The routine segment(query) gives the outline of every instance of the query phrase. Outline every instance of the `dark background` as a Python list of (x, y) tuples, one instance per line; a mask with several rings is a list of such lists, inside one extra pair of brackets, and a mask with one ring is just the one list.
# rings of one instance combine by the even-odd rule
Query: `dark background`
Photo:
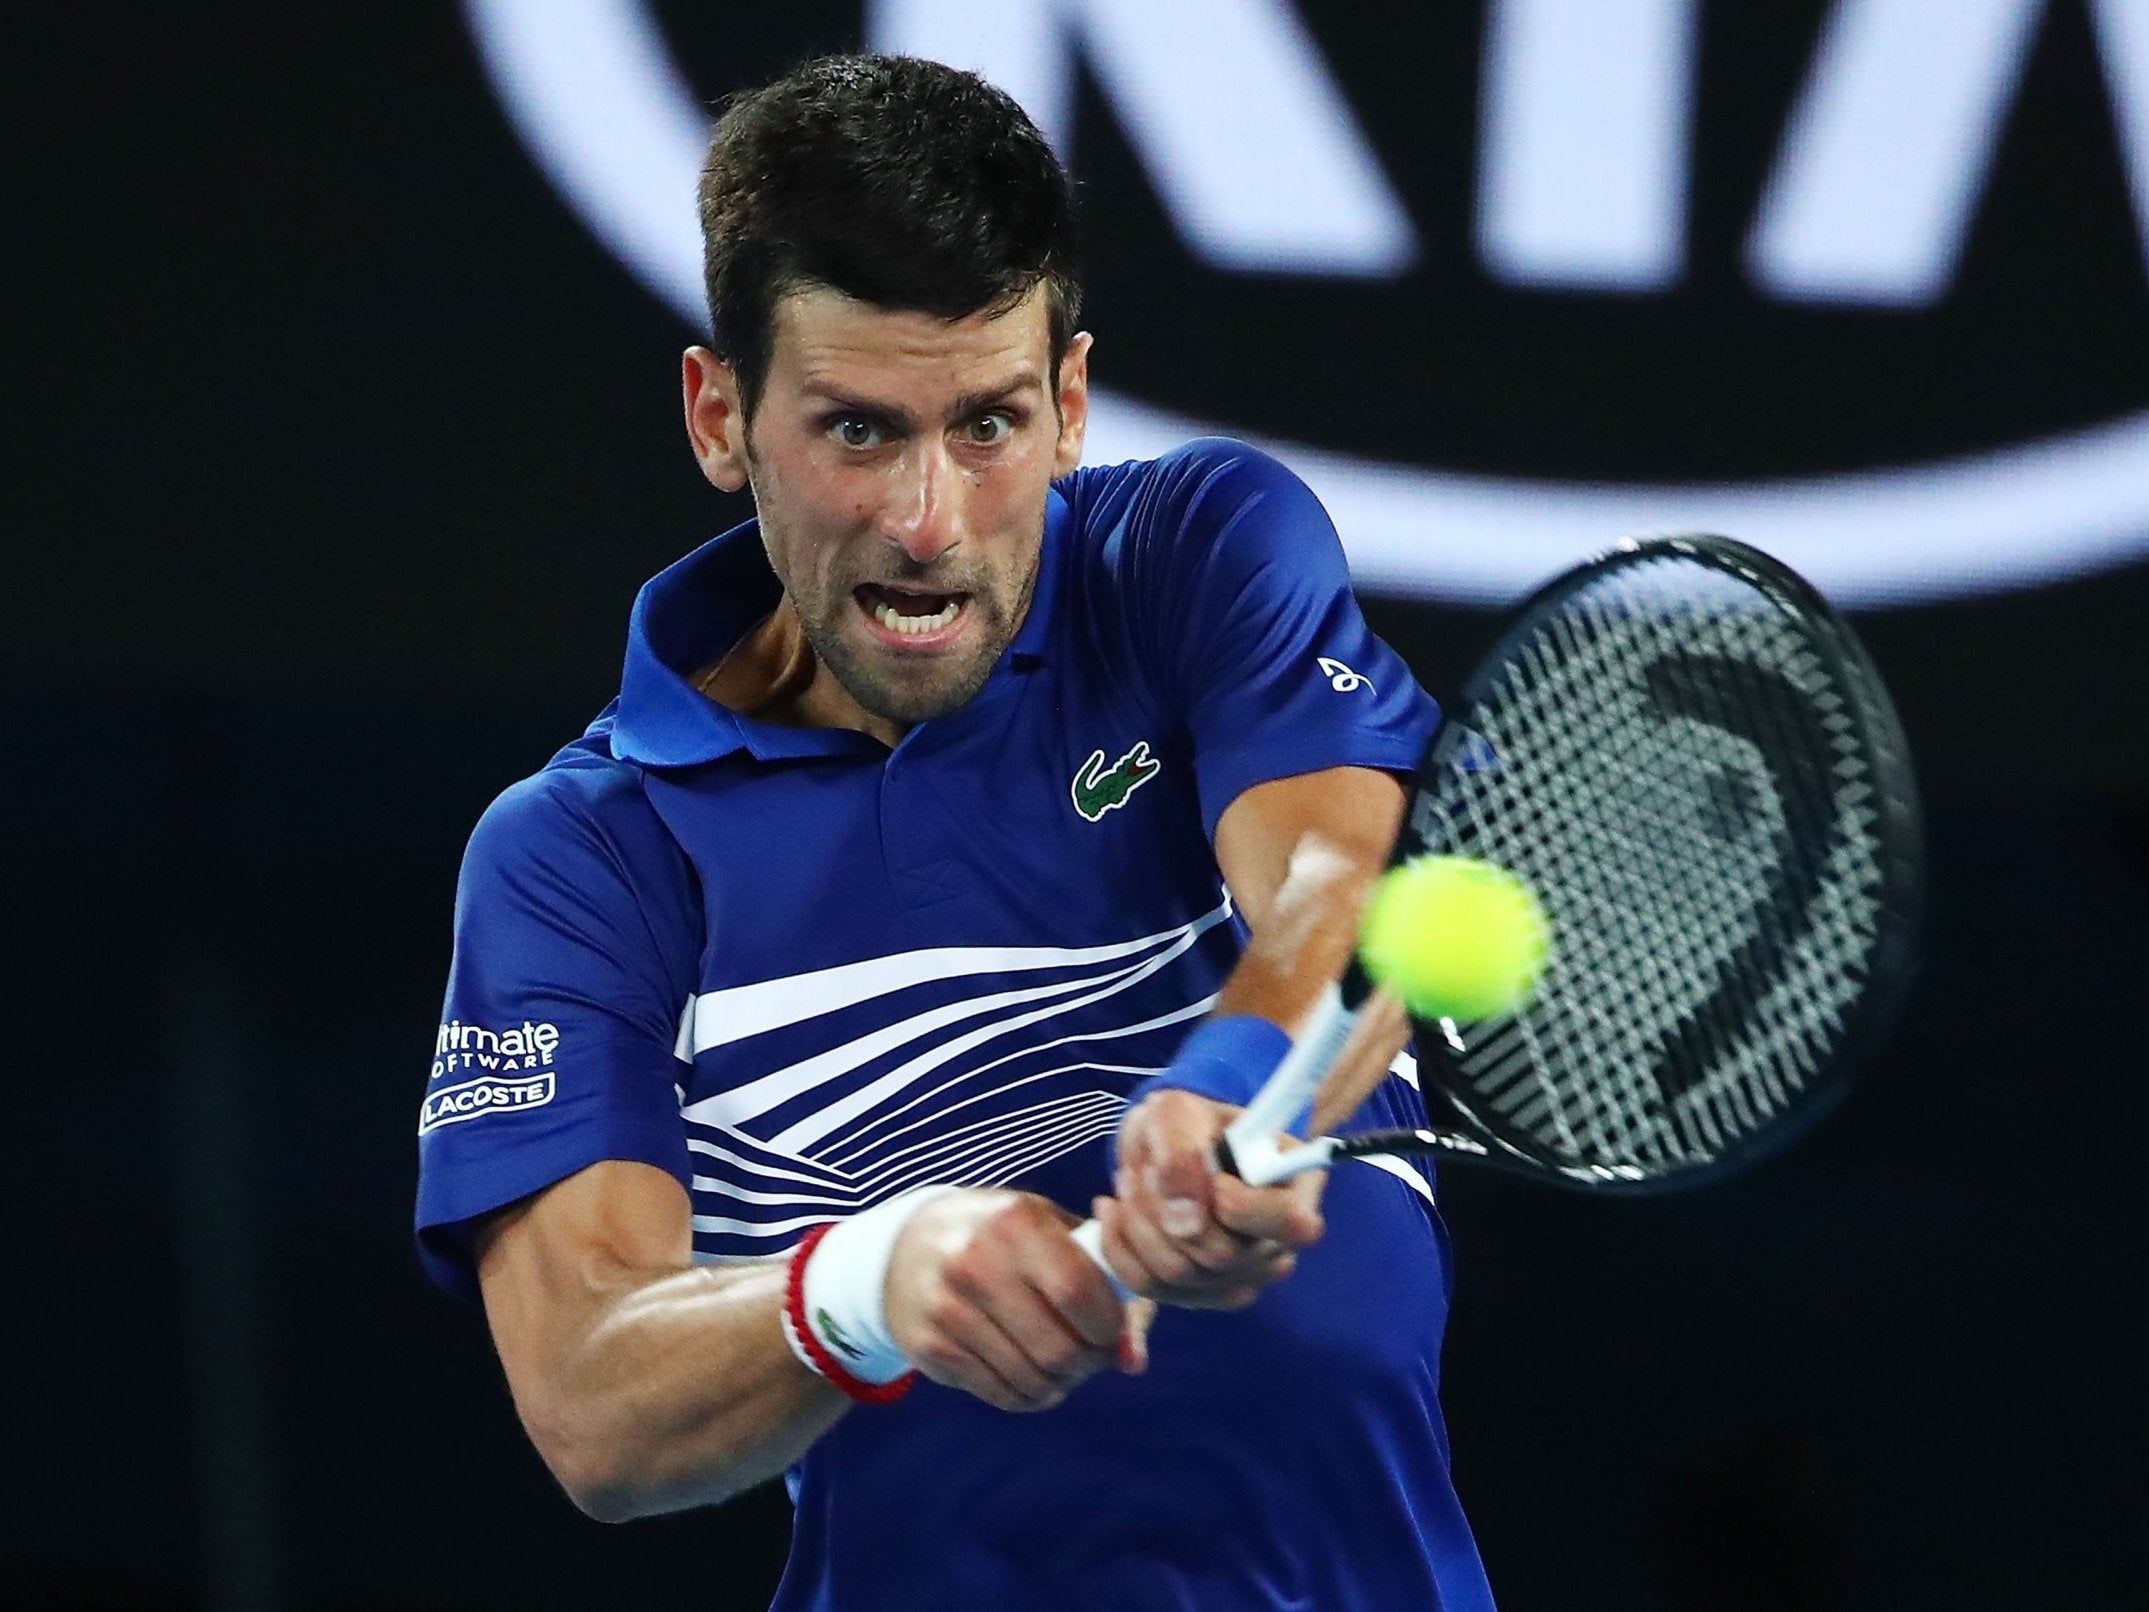
[[(782, 1554), (786, 1507), (772, 1490), (714, 1512), (608, 1530), (575, 1515), (523, 1443), (477, 1315), (425, 1288), (409, 1247), (412, 1133), (443, 976), (453, 875), (467, 828), (497, 789), (538, 765), (610, 696), (628, 602), (647, 573), (743, 513), (707, 491), (682, 448), (674, 366), (687, 329), (628, 278), (555, 196), (502, 117), (456, 14), (428, 7), (101, 7), (18, 0), (5, 19), (13, 139), (0, 719), (15, 756), (0, 801), (12, 1029), (6, 1382), (14, 1391), (0, 1528), (0, 1601), (82, 1607), (764, 1605)], [(2149, 1100), (2140, 1031), (2149, 990), (2149, 566), (2023, 593), (1860, 615), (1921, 760), (1933, 850), (1928, 963), (1901, 1032), (1862, 1093), (1795, 1155), (1692, 1199), (1602, 1205), (1455, 1169), (1442, 1178), (1461, 1269), (1446, 1381), (1458, 1484), (1508, 1608), (2132, 1607), (2144, 1592)], [(1761, 348), (1710, 351), (1754, 368), (1738, 416), (1687, 465), (1850, 462), (1860, 353), (1937, 445), (2008, 439), (2141, 405), (2145, 287), (2083, 5), (2054, 0), (1961, 280), (1944, 304), (1892, 326), (1863, 312), (1738, 319), (1722, 267), (1747, 206), (1734, 172), (1697, 174), (1694, 282), (1662, 309), (1501, 292), (1456, 268), (1427, 303), (1471, 314), (1414, 402), (1384, 370), (1381, 397), (1437, 416), (1448, 461), (1489, 469), (1538, 440), (1553, 469), (1661, 472), (1678, 383), (1653, 361), (1697, 319), (1822, 356), (1780, 388)], [(1103, 378), (1130, 389), (1263, 341), (1275, 317), (1318, 318), (1319, 287), (1254, 288), (1194, 319), (1116, 276), (1159, 223), (1106, 119), (1085, 121), (1083, 170), (1110, 262), (1093, 309)], [(711, 97), (812, 47), (854, 43), (856, 11), (830, 4), (726, 29), (718, 8), (659, 7), (684, 58), (728, 63)], [(1747, 38), (1707, 12), (1704, 101), (1759, 125), (1780, 114), (1820, 16), (1809, 4)], [(1323, 45), (1367, 66), (1437, 47), (1468, 65), (1478, 7), (1441, 8), (1401, 45), (1372, 36), (1365, 8), (1305, 6)], [(1377, 622), (1440, 689), (1490, 640), (1488, 615), (1373, 600)], [(1315, 413), (1361, 399), (1363, 321), (1339, 303), (1333, 340), (1293, 343), (1291, 377)], [(1567, 365), (1628, 375), (1625, 410), (1553, 392), (1526, 422), (1511, 367), (1558, 379)], [(1452, 175), (1410, 191), (1414, 208), (1455, 207)], [(1397, 335), (1406, 366), (1433, 335)]]

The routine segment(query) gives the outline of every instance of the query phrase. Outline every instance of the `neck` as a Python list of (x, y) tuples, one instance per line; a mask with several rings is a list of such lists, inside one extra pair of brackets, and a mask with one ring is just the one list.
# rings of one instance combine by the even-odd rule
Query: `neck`
[(786, 596), (770, 615), (745, 633), (733, 648), (694, 678), (695, 686), (708, 698), (743, 716), (781, 726), (844, 728), (861, 732), (893, 748), (907, 732), (909, 727), (866, 711), (814, 655), (794, 608)]

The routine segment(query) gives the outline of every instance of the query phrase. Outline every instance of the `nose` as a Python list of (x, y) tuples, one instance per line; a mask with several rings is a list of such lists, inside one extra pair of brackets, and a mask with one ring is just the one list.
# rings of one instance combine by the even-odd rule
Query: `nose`
[(950, 461), (947, 445), (935, 435), (921, 436), (893, 467), (880, 523), (882, 534), (916, 564), (929, 564), (957, 545), (962, 536), (964, 476)]

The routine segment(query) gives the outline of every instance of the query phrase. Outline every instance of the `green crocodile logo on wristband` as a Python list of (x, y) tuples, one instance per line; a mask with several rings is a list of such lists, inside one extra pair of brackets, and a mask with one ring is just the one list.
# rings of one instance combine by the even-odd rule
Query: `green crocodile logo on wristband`
[(817, 1328), (830, 1344), (853, 1359), (862, 1359), (864, 1352), (850, 1341), (824, 1308), (816, 1308), (814, 1315)]
[(1103, 749), (1094, 750), (1070, 784), (1074, 807), (1080, 816), (1092, 823), (1099, 821), (1105, 812), (1123, 805), (1134, 790), (1161, 771), (1161, 763), (1151, 758), (1147, 741), (1140, 741), (1106, 770)]

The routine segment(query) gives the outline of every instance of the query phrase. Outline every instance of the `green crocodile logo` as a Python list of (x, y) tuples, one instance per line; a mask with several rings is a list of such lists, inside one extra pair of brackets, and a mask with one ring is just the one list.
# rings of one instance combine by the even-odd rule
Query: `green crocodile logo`
[(1105, 812), (1123, 805), (1136, 788), (1161, 771), (1161, 763), (1151, 758), (1147, 741), (1140, 741), (1107, 769), (1103, 749), (1094, 750), (1071, 782), (1071, 795), (1075, 809), (1082, 818), (1093, 823), (1099, 821)]
[(825, 1309), (818, 1306), (815, 1311), (815, 1320), (821, 1333), (840, 1351), (854, 1359), (863, 1359), (863, 1351), (847, 1337)]

